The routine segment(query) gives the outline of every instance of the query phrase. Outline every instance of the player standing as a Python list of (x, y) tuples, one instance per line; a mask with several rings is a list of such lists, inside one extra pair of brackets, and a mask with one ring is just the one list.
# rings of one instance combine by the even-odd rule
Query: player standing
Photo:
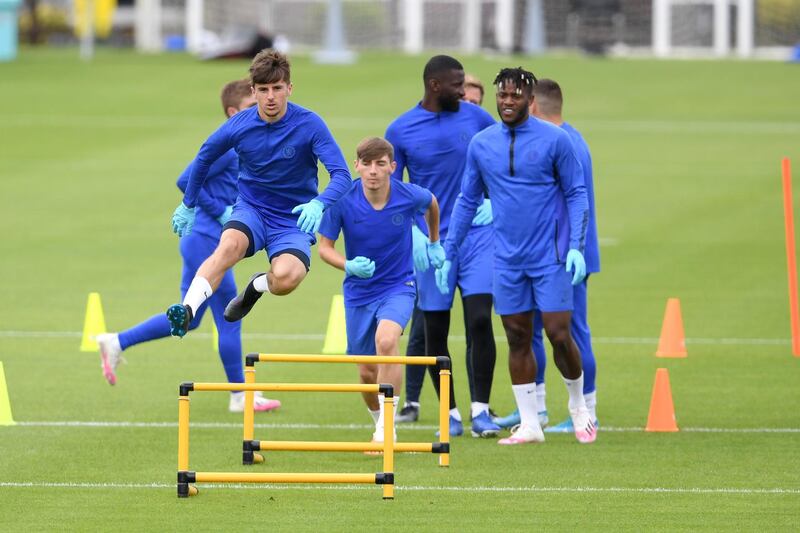
[[(386, 139), (394, 145), (397, 167), (392, 177), (402, 182), (404, 169), (408, 169), (409, 181), (430, 190), (438, 199), (442, 218), (439, 232), (445, 239), (453, 205), (458, 194), (468, 143), (476, 133), (493, 124), (491, 116), (479, 107), (461, 100), (464, 95), (464, 69), (460, 62), (450, 56), (438, 55), (428, 61), (423, 71), (424, 93), (422, 101), (391, 123), (386, 132)], [(469, 335), (472, 343), (472, 435), (477, 436), (496, 436), (500, 428), (491, 421), (488, 411), (496, 354), (491, 318), (492, 294), (491, 278), (493, 230), (486, 221), (476, 221), (467, 237), (467, 242), (454, 260), (452, 275), (448, 280), (452, 291), (445, 296), (436, 289), (434, 272), (428, 268), (425, 252), (427, 239), (419, 228), (414, 227), (414, 251), (419, 307), (423, 313), (427, 355), (449, 356), (448, 342), (451, 309), (456, 285), (460, 288)], [(463, 434), (463, 426), (451, 388), (450, 434), (454, 436)], [(492, 211), (489, 199), (482, 199), (482, 209)], [(434, 369), (428, 369), (439, 393)], [(407, 393), (406, 402), (415, 401)]]
[(443, 293), (449, 291), (448, 274), (469, 229), (473, 217), (487, 188), (494, 206), (494, 295), (496, 312), (501, 315), (509, 346), (509, 370), (516, 402), (521, 414), (521, 423), (508, 438), (500, 439), (499, 444), (512, 445), (545, 441), (537, 415), (536, 386), (536, 364), (532, 351), (533, 310), (540, 309), (545, 330), (553, 348), (554, 359), (564, 379), (569, 395), (569, 408), (578, 442), (589, 443), (595, 440), (596, 432), (583, 397), (583, 375), (579, 350), (571, 336), (572, 284), (579, 284), (585, 276), (585, 264), (582, 253), (588, 219), (588, 201), (581, 168), (568, 134), (557, 126), (529, 116), (528, 109), (534, 98), (533, 89), (536, 80), (532, 73), (518, 68), (501, 70), (495, 80), (497, 109), (502, 122), (477, 134), (470, 143), (460, 198), (453, 210), (451, 227), (445, 247), (448, 258), (436, 274), (437, 284)]

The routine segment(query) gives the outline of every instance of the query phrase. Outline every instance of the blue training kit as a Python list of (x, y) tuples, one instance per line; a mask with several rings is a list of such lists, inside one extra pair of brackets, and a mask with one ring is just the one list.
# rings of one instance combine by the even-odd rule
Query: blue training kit
[[(574, 127), (565, 122), (561, 126), (570, 136), (583, 170), (589, 205), (589, 217), (584, 254), (588, 273), (600, 272), (600, 263), (599, 244), (597, 234), (592, 162), (589, 148), (582, 136)], [(591, 341), (591, 334), (588, 322), (587, 295), (589, 274), (584, 281), (573, 288), (573, 309), (571, 325), (572, 335), (581, 353), (584, 377), (584, 394), (595, 392), (596, 364)], [(536, 311), (534, 318), (533, 341), (533, 349), (537, 364), (536, 384), (543, 384), (547, 362), (543, 336), (543, 327), (540, 312)]]
[[(348, 353), (357, 353), (372, 346), (372, 351), (359, 353), (374, 353), (374, 328), (381, 318), (391, 319), (404, 328), (411, 316), (414, 304), (415, 290), (412, 253), (412, 224), (417, 214), (424, 213), (432, 204), (432, 195), (428, 190), (412, 184), (391, 180), (388, 201), (382, 209), (376, 211), (364, 195), (361, 179), (356, 179), (350, 190), (340, 200), (324, 213), (319, 233), (327, 238), (336, 241), (341, 231), (345, 240), (345, 255), (349, 260), (361, 255), (375, 262), (375, 272), (371, 278), (362, 278), (352, 275), (346, 275), (343, 282), (348, 338)], [(371, 341), (362, 335), (371, 337)]]
[[(404, 169), (408, 170), (409, 181), (428, 189), (436, 196), (440, 210), (440, 238), (442, 242), (446, 239), (452, 211), (460, 191), (460, 185), (466, 158), (467, 148), (474, 135), (495, 123), (491, 116), (480, 107), (468, 102), (460, 102), (458, 111), (430, 112), (419, 104), (393, 121), (387, 129), (385, 138), (394, 145), (397, 166), (392, 178), (402, 181)], [(460, 288), (463, 296), (475, 294), (491, 294), (492, 287), (491, 268), (491, 226), (476, 226), (473, 230), (477, 235), (471, 237), (451, 270), (449, 294), (444, 295), (436, 288), (433, 269), (416, 273), (419, 294), (418, 307), (425, 311), (446, 311), (451, 309), (457, 284)]]
[[(588, 203), (582, 170), (568, 134), (557, 126), (528, 116), (521, 125), (511, 128), (504, 124), (497, 124), (477, 134), (470, 143), (462, 188), (462, 195), (456, 203), (451, 222), (451, 229), (445, 247), (448, 258), (456, 256), (477, 208), (483, 199), (483, 191), (488, 190), (493, 205), (495, 238), (494, 287), (495, 308), (500, 315), (531, 311), (535, 307), (517, 308), (519, 286), (504, 286), (499, 274), (503, 270), (525, 271), (525, 276), (530, 278), (551, 275), (556, 265), (564, 265), (568, 249), (583, 251), (588, 215)], [(539, 295), (540, 299), (549, 300), (549, 296)], [(525, 303), (534, 301), (535, 294)]]
[[(185, 295), (199, 267), (206, 258), (212, 254), (219, 242), (222, 226), (216, 219), (222, 214), (227, 206), (234, 203), (236, 196), (236, 179), (238, 172), (238, 159), (231, 149), (214, 163), (198, 196), (198, 207), (192, 232), (180, 239), (180, 251), (183, 261), (181, 284), (181, 297)], [(224, 309), (229, 300), (236, 296), (237, 291), (232, 270), (227, 270), (219, 287), (195, 313), (189, 329), (194, 329), (199, 325), (206, 310), (211, 308), (219, 336), (218, 350), (228, 381), (234, 383), (244, 382), (241, 340), (241, 322), (226, 322), (223, 317)], [(124, 350), (137, 344), (170, 336), (170, 322), (162, 312), (133, 327), (119, 333), (120, 346)], [(184, 171), (176, 183), (181, 190), (185, 189), (189, 175), (194, 165), (194, 161)]]
[[(324, 122), (318, 115), (294, 103), (288, 102), (286, 114), (276, 123), (268, 123), (261, 119), (256, 105), (233, 116), (208, 138), (199, 151), (185, 192), (184, 203), (188, 208), (195, 205), (210, 164), (231, 148), (235, 149), (239, 159), (239, 195), (250, 203), (267, 210), (269, 213), (296, 219), (298, 215), (290, 215), (291, 210), (296, 206), (316, 198), (328, 207), (350, 188), (351, 178), (343, 155)], [(317, 161), (321, 161), (330, 174), (330, 183), (326, 190), (318, 196)]]

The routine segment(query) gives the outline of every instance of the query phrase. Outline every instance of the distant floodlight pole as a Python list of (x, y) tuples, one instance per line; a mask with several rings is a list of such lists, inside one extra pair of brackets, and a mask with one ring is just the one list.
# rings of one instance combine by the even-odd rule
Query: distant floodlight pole
[(546, 36), (545, 32), (543, 4), (542, 0), (526, 0), (526, 7), (525, 29), (524, 42), (524, 50), (526, 54), (534, 55), (544, 53), (546, 46)]
[(94, 52), (94, 42), (95, 38), (94, 23), (95, 25), (94, 16), (95, 4), (94, 0), (86, 0), (84, 7), (82, 24), (84, 30), (81, 36), (80, 45), (80, 56), (82, 60), (89, 61), (93, 58)]
[(349, 64), (355, 61), (356, 56), (353, 51), (346, 49), (342, 11), (342, 4), (341, 0), (329, 0), (326, 24), (325, 47), (314, 55), (315, 61), (319, 63), (332, 64)]

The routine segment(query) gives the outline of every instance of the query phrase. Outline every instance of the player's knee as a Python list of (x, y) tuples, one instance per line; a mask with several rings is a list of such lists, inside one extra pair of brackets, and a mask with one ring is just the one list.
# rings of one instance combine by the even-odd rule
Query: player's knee
[(470, 331), (479, 334), (484, 334), (490, 332), (492, 329), (491, 311), (482, 309), (470, 316), (467, 324)]
[(223, 238), (219, 244), (213, 255), (216, 258), (225, 264), (233, 264), (244, 257), (248, 247), (247, 239), (227, 238)]
[(284, 262), (277, 262), (273, 264), (271, 271), (273, 275), (270, 286), (270, 293), (278, 295), (284, 295), (293, 291), (302, 281), (306, 275), (306, 271), (302, 264), (296, 264)]
[(517, 325), (506, 325), (506, 333), (508, 342), (511, 349), (514, 350), (526, 345), (530, 338), (524, 327)]
[(369, 384), (373, 384), (377, 382), (377, 368), (373, 365), (359, 365), (359, 375), (361, 383)]
[(557, 325), (549, 328), (546, 332), (549, 340), (555, 349), (557, 347), (562, 348), (567, 348), (571, 342), (571, 337), (569, 327), (565, 326)]
[(390, 354), (394, 352), (397, 346), (398, 340), (394, 335), (388, 334), (381, 335), (376, 335), (376, 350), (380, 355), (386, 354)]

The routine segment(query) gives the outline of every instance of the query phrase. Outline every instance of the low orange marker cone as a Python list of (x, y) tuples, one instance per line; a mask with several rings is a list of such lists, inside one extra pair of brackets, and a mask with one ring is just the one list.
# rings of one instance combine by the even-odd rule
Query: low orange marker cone
[(645, 430), (649, 432), (675, 432), (679, 431), (676, 421), (675, 416), (668, 371), (666, 368), (657, 368), (656, 375), (652, 395), (648, 419)]
[(681, 314), (680, 301), (678, 298), (669, 298), (667, 304), (658, 347), (656, 355), (658, 357), (683, 358), (687, 356), (683, 323)]

